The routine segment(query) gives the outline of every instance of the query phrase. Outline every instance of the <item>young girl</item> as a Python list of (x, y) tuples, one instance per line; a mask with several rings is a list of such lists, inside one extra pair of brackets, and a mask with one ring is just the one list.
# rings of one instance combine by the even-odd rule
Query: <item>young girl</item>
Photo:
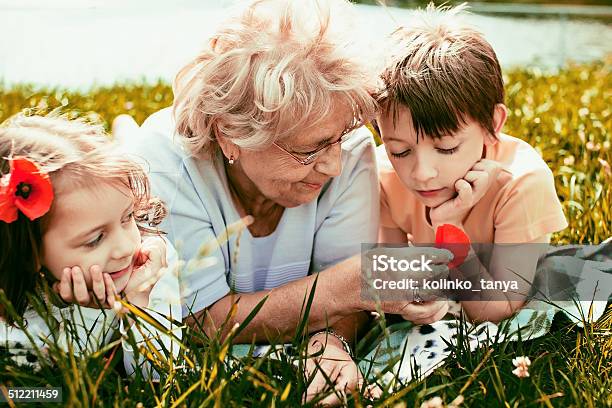
[[(144, 345), (146, 339), (162, 351), (177, 354), (181, 330), (173, 321), (182, 321), (178, 281), (176, 275), (177, 256), (171, 246), (150, 227), (157, 225), (165, 215), (165, 208), (159, 200), (150, 197), (148, 180), (142, 168), (117, 151), (101, 128), (55, 116), (27, 116), (19, 114), (0, 126), (0, 288), (11, 305), (0, 304), (0, 343), (9, 349), (20, 348), (27, 344), (44, 349), (46, 341), (53, 339), (65, 346), (71, 341), (74, 352), (91, 351), (110, 340), (114, 328), (120, 328), (124, 353), (124, 364), (129, 375), (140, 366), (144, 375), (158, 376), (148, 363), (136, 359), (131, 344)], [(119, 296), (138, 307), (153, 310), (148, 313), (168, 330), (161, 333), (149, 325), (116, 318), (122, 315)], [(64, 331), (77, 330), (70, 335), (59, 334), (36, 312), (28, 301), (30, 296), (44, 301)], [(36, 345), (32, 345), (27, 336), (16, 324), (22, 318)], [(45, 289), (45, 283), (50, 283), (57, 293)], [(80, 304), (66, 307), (65, 302)]]

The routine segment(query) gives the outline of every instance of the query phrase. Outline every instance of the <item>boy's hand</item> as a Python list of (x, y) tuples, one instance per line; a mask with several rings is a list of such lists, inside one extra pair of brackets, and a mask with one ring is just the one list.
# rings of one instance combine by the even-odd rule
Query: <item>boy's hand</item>
[(125, 294), (129, 301), (138, 306), (143, 307), (148, 306), (149, 300), (149, 295), (152, 288), (162, 275), (167, 264), (166, 257), (166, 246), (164, 240), (158, 237), (152, 237), (144, 240), (136, 259), (133, 272), (124, 290)]
[(101, 267), (97, 265), (90, 266), (90, 282), (87, 281), (83, 272), (79, 266), (69, 267), (64, 268), (62, 273), (61, 280), (53, 285), (53, 289), (65, 303), (76, 303), (83, 307), (96, 308), (112, 308), (116, 297), (116, 290), (112, 279), (108, 273), (102, 273)]
[(446, 223), (456, 225), (461, 225), (465, 217), (471, 209), (486, 193), (496, 179), (502, 167), (500, 163), (492, 160), (485, 159), (481, 159), (469, 170), (463, 178), (456, 181), (454, 186), (458, 194), (456, 197), (449, 200), (430, 210), (430, 218), (434, 231), (439, 226)]

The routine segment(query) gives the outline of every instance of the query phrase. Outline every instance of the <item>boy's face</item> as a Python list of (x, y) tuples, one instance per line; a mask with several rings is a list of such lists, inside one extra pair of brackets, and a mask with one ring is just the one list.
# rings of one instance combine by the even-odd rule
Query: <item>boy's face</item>
[(456, 196), (454, 185), (456, 181), (464, 177), (474, 164), (482, 158), (484, 146), (496, 143), (496, 139), (477, 123), (470, 119), (465, 126), (454, 133), (438, 139), (427, 137), (419, 137), (418, 142), (409, 111), (406, 107), (399, 106), (394, 127), (393, 112), (388, 110), (379, 116), (378, 123), (382, 139), (391, 162), (396, 172), (402, 181), (419, 199), (425, 206), (434, 208)]
[(118, 291), (123, 291), (132, 274), (136, 254), (140, 247), (141, 236), (133, 216), (134, 204), (133, 194), (124, 187), (117, 186), (106, 183), (100, 183), (87, 188), (81, 188), (61, 193), (54, 209), (47, 229), (43, 236), (43, 264), (57, 279), (61, 279), (63, 269), (67, 267), (80, 266), (89, 288), (91, 284), (90, 266), (98, 265), (104, 273), (109, 273)]

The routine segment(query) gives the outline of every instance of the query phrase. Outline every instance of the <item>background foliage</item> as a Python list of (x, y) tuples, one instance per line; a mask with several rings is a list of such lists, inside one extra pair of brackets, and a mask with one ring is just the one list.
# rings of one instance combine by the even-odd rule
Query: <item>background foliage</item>
[[(129, 379), (124, 374), (119, 341), (113, 342), (100, 352), (74, 357), (52, 343), (44, 353), (46, 358), (37, 360), (38, 353), (28, 353), (26, 361), (38, 361), (40, 367), (35, 370), (11, 360), (0, 345), (0, 383), (9, 386), (62, 386), (64, 406), (88, 407), (129, 406), (213, 407), (265, 406), (293, 407), (302, 405), (307, 382), (302, 373), (303, 358), (237, 357), (230, 338), (210, 337), (187, 329), (183, 342), (185, 346), (178, 365), (156, 359), (152, 362), (161, 375), (161, 382), (148, 381), (139, 374)], [(368, 406), (417, 407), (436, 395), (449, 406), (453, 400), (461, 406), (547, 407), (560, 406), (587, 407), (612, 407), (612, 309), (609, 305), (606, 315), (596, 323), (580, 328), (558, 315), (548, 336), (531, 341), (503, 342), (471, 352), (467, 342), (460, 338), (446, 364), (427, 378), (400, 385), (398, 393), (386, 388), (379, 400), (371, 401), (356, 393), (345, 397), (344, 405), (354, 407)], [(543, 72), (536, 69), (516, 69), (506, 73), (507, 104), (510, 112), (506, 132), (526, 140), (538, 149), (554, 173), (557, 191), (571, 226), (553, 237), (556, 242), (597, 243), (610, 236), (610, 150), (612, 122), (611, 60), (583, 65), (574, 65), (557, 72)], [(79, 92), (26, 85), (0, 86), (0, 121), (28, 107), (40, 112), (58, 108), (108, 125), (117, 114), (129, 113), (140, 123), (151, 113), (172, 103), (172, 93), (169, 84), (159, 82), (155, 84), (122, 84)], [(512, 359), (523, 355), (531, 357), (530, 378), (517, 378), (513, 373)], [(304, 355), (305, 318), (293, 339), (295, 356)], [(387, 333), (387, 323), (383, 316), (370, 333)], [(368, 347), (363, 343), (357, 348), (363, 355)], [(133, 315), (138, 322), (145, 317)]]
[[(612, 176), (610, 147), (612, 135), (612, 56), (604, 61), (581, 65), (574, 65), (556, 72), (544, 72), (537, 68), (515, 69), (507, 72), (505, 77), (509, 117), (504, 132), (525, 140), (537, 149), (554, 173), (557, 191), (570, 225), (567, 229), (554, 235), (553, 241), (560, 243), (599, 243), (611, 235), (611, 210), (612, 194), (609, 187)], [(139, 124), (152, 113), (172, 104), (172, 93), (170, 85), (161, 81), (154, 84), (130, 83), (92, 89), (86, 92), (78, 92), (57, 88), (50, 89), (30, 85), (0, 86), (0, 121), (26, 108), (45, 111), (57, 108), (104, 123), (108, 130), (114, 117), (122, 113), (131, 114)]]

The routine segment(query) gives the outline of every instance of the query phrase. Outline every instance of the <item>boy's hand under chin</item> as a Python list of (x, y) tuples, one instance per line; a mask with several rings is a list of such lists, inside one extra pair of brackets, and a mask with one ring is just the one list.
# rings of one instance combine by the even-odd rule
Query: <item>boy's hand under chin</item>
[(463, 221), (471, 209), (486, 193), (496, 179), (502, 167), (501, 163), (491, 160), (485, 159), (481, 159), (469, 170), (463, 178), (456, 181), (454, 186), (457, 192), (457, 196), (448, 200), (437, 207), (431, 209), (429, 214), (434, 231), (439, 226), (443, 224), (450, 224), (462, 226)]

